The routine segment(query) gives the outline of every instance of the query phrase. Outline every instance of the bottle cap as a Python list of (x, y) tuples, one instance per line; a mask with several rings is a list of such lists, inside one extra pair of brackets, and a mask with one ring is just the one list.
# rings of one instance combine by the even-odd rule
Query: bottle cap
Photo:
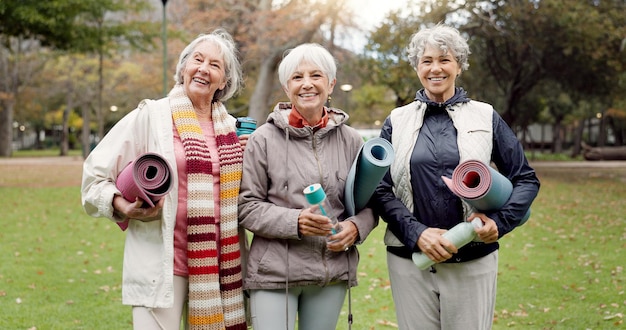
[(313, 205), (321, 203), (326, 197), (326, 195), (322, 187), (319, 183), (315, 183), (308, 186), (303, 190), (303, 192), (309, 203), (309, 204)]
[(256, 121), (254, 118), (248, 117), (238, 117), (236, 123), (237, 134), (238, 136), (244, 134), (250, 134), (255, 130), (257, 126)]

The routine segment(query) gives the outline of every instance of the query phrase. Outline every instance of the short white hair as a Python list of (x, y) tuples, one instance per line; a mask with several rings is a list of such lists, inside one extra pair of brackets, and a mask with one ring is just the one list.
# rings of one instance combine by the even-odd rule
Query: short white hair
[(326, 75), (330, 83), (336, 78), (337, 66), (334, 58), (327, 49), (320, 45), (315, 43), (305, 43), (307, 44), (302, 44), (288, 51), (281, 62), (278, 69), (279, 81), (283, 87), (287, 87), (287, 83), (289, 78), (297, 69), (301, 63), (308, 62), (320, 68), (322, 72)]

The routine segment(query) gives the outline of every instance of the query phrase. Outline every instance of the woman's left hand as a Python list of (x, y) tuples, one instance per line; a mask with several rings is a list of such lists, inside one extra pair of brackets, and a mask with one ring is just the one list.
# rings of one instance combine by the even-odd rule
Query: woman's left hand
[(346, 220), (338, 224), (342, 227), (341, 231), (336, 234), (327, 237), (327, 245), (328, 249), (335, 252), (348, 251), (351, 246), (355, 243), (358, 237), (358, 230), (355, 224), (351, 221)]
[(482, 213), (473, 213), (468, 217), (468, 221), (470, 221), (477, 217), (480, 218), (484, 225), (480, 228), (475, 229), (479, 239), (486, 243), (493, 243), (498, 240), (499, 234), (497, 225), (494, 220), (493, 220)]

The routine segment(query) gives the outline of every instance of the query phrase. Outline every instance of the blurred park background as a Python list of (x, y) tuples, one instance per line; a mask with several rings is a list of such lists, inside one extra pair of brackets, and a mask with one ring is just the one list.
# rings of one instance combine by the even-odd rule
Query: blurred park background
[[(124, 233), (107, 220), (87, 217), (80, 204), (81, 162), (103, 135), (144, 98), (159, 99), (172, 87), (176, 61), (182, 48), (197, 35), (222, 26), (236, 38), (246, 78), (244, 91), (226, 105), (234, 116), (252, 116), (262, 123), (276, 101), (285, 99), (275, 72), (284, 51), (304, 42), (318, 42), (332, 51), (339, 63), (338, 81), (330, 104), (351, 114), (350, 124), (360, 129), (365, 138), (377, 136), (382, 121), (393, 108), (410, 102), (421, 86), (403, 51), (413, 33), (423, 26), (442, 21), (458, 27), (467, 37), (471, 45), (470, 67), (457, 82), (472, 98), (493, 104), (521, 139), (542, 183), (529, 223), (502, 239), (494, 329), (624, 329), (626, 275), (624, 271), (626, 176), (624, 137), (626, 129), (626, 0), (241, 0), (48, 0), (44, 1), (0, 0), (0, 193), (3, 209), (0, 251), (0, 329), (130, 329), (130, 309), (121, 304), (121, 274)], [(360, 249), (359, 286), (352, 290), (353, 329), (397, 329), (386, 270), (382, 223)], [(347, 302), (338, 329), (347, 329)]]
[[(411, 37), (420, 27), (439, 22), (455, 25), (468, 38), (471, 48), (470, 69), (461, 76), (457, 85), (466, 89), (472, 98), (493, 104), (535, 157), (554, 155), (581, 159), (591, 147), (618, 148), (623, 145), (626, 124), (626, 0), (519, 0), (501, 1), (479, 0), (231, 0), (214, 1), (193, 0), (57, 0), (35, 1), (0, 0), (0, 157), (9, 157), (17, 150), (56, 148), (61, 156), (78, 149), (84, 157), (116, 121), (133, 109), (144, 98), (159, 99), (172, 88), (176, 60), (182, 48), (197, 35), (222, 26), (236, 38), (245, 74), (245, 90), (226, 105), (234, 116), (250, 115), (263, 123), (272, 106), (285, 97), (276, 78), (276, 68), (285, 50), (304, 42), (317, 42), (328, 48), (339, 61), (337, 85), (330, 104), (351, 114), (350, 124), (360, 129), (366, 137), (376, 136), (383, 120), (392, 108), (411, 102), (415, 93), (421, 86), (403, 51)], [(616, 154), (603, 153), (595, 159), (626, 156), (626, 151)]]

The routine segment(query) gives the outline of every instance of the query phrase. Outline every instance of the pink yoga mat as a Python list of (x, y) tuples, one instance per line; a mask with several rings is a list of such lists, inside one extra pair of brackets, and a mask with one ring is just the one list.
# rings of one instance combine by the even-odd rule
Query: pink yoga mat
[[(132, 162), (127, 165), (120, 173), (116, 181), (116, 186), (120, 191), (125, 199), (130, 202), (134, 202), (138, 197), (152, 207), (165, 195), (171, 190), (172, 186), (171, 168), (165, 159), (159, 155), (154, 153), (147, 153), (140, 156)], [(128, 220), (118, 224), (123, 231), (128, 227)]]
[[(451, 191), (481, 212), (491, 211), (500, 209), (509, 199), (513, 189), (513, 185), (508, 179), (493, 168), (477, 160), (468, 160), (458, 165), (453, 172), (452, 178), (441, 177)], [(530, 208), (520, 223), (521, 226), (530, 217)]]

